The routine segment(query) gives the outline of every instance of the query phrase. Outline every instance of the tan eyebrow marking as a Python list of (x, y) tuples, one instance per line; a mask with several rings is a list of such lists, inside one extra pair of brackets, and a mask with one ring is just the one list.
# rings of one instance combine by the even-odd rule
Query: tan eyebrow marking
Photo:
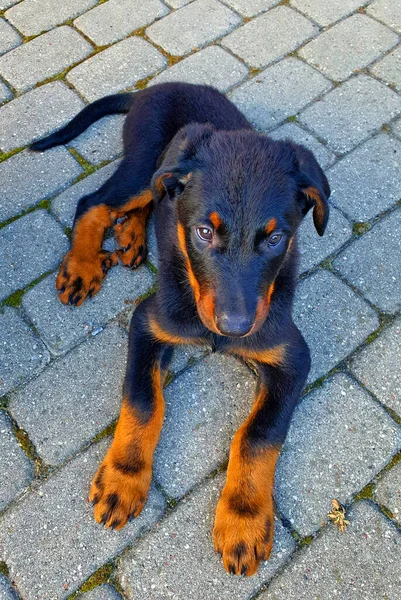
[(273, 219), (270, 219), (265, 229), (266, 234), (269, 235), (276, 229), (277, 225), (277, 221), (275, 218), (271, 218)]
[(213, 211), (210, 215), (209, 218), (213, 226), (216, 230), (220, 227), (221, 227), (223, 223), (221, 218), (219, 214), (217, 212)]

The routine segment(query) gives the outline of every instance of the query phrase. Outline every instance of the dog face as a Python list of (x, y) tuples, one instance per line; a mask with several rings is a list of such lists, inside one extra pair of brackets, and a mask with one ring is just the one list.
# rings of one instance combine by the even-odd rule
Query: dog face
[(156, 201), (169, 200), (176, 215), (176, 236), (178, 248), (183, 257), (200, 318), (208, 329), (221, 335), (232, 337), (242, 337), (255, 333), (266, 319), (277, 275), (291, 250), (293, 237), (304, 215), (312, 206), (315, 225), (321, 236), (324, 232), (328, 217), (327, 200), (330, 192), (327, 180), (310, 151), (290, 142), (277, 142), (250, 130), (226, 132), (216, 131), (208, 126), (192, 125), (179, 132), (168, 150), (162, 166), (153, 178), (153, 191)]

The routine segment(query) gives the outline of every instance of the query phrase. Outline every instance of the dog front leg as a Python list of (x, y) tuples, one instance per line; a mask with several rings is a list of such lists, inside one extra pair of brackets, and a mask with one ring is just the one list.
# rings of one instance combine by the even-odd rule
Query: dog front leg
[(234, 437), (230, 452), (226, 483), (217, 507), (213, 536), (216, 550), (221, 553), (224, 565), (227, 571), (234, 574), (253, 575), (256, 571), (261, 560), (267, 560), (271, 552), (274, 534), (274, 515), (273, 492), (275, 466), (280, 450), (285, 438), (293, 411), (304, 385), (309, 369), (309, 353), (306, 343), (301, 338), (294, 351), (287, 346), (285, 351), (283, 365), (275, 366), (260, 362), (258, 366), (260, 372), (255, 403), (249, 416)]
[(122, 408), (113, 441), (93, 481), (90, 493), (90, 499), (94, 505), (94, 515), (97, 522), (111, 528), (120, 529), (126, 524), (130, 517), (137, 517), (145, 504), (152, 477), (153, 456), (161, 430), (164, 417), (164, 402), (162, 389), (169, 361), (172, 354), (172, 347), (154, 339), (149, 329), (149, 310), (152, 304), (153, 297), (149, 297), (138, 307), (131, 321), (128, 359)]

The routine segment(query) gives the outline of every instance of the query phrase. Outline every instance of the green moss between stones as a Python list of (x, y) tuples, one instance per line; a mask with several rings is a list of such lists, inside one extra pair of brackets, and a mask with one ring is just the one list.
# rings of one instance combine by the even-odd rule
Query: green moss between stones
[(375, 487), (375, 483), (371, 482), (361, 490), (354, 498), (354, 500), (368, 499), (371, 500), (373, 499), (373, 495)]
[(298, 120), (296, 115), (292, 115), (290, 116), (286, 119), (287, 124), (288, 123), (295, 122), (297, 122), (297, 120)]
[(0, 163), (17, 154), (26, 148), (26, 146), (22, 146), (14, 149), (6, 153), (1, 153), (0, 156)]
[(39, 277), (33, 281), (24, 288), (23, 289), (19, 289), (14, 292), (4, 300), (1, 302), (0, 306), (9, 306), (17, 308), (21, 305), (22, 299), (25, 293), (27, 292), (46, 277), (52, 273), (52, 271), (48, 271)]
[(8, 577), (9, 575), (9, 570), (5, 562), (4, 561), (0, 561), (0, 572), (3, 576)]
[(105, 438), (110, 436), (114, 434), (116, 427), (117, 423), (117, 419), (116, 421), (114, 421), (99, 433), (92, 439), (92, 443), (96, 443)]
[(158, 270), (152, 263), (147, 260), (146, 263), (146, 264), (149, 269), (153, 274), (157, 275), (158, 271)]
[(358, 237), (359, 237), (371, 229), (371, 224), (363, 222), (355, 222), (353, 226), (353, 234)]
[(81, 594), (88, 592), (101, 585), (108, 583), (113, 573), (114, 569), (114, 563), (107, 563), (101, 567), (90, 576), (75, 593), (69, 596), (68, 600), (72, 600), (76, 598)]
[(90, 163), (84, 158), (72, 147), (68, 147), (68, 150), (70, 153), (80, 165), (83, 168), (86, 175), (90, 175), (91, 174), (98, 170), (99, 167), (95, 166)]
[(314, 536), (313, 535), (309, 535), (302, 538), (298, 539), (298, 546), (302, 548), (307, 546), (314, 540)]
[(253, 68), (255, 67), (251, 68), (249, 72), (251, 77), (253, 77), (257, 75), (261, 72), (261, 69), (259, 68)]

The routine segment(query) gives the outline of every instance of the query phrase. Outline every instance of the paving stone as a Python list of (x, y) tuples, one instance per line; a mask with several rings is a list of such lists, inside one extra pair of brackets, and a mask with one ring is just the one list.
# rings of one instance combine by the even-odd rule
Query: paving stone
[(25, 145), (44, 136), (65, 124), (83, 108), (84, 104), (77, 94), (72, 91), (63, 82), (57, 81), (40, 87), (17, 98), (0, 109), (0, 150), (6, 152)]
[(125, 115), (112, 115), (104, 118), (94, 124), (85, 132), (72, 141), (69, 145), (77, 150), (81, 156), (94, 165), (98, 165), (103, 162), (113, 160), (123, 153), (122, 131), (125, 119)]
[(339, 250), (341, 246), (351, 238), (352, 234), (352, 225), (339, 211), (330, 206), (330, 215), (328, 224), (323, 238), (318, 235), (314, 226), (311, 212), (306, 216), (299, 229), (299, 239), (300, 261), (299, 272), (301, 273), (316, 266), (331, 254)]
[(400, 93), (401, 89), (401, 47), (400, 46), (377, 63), (371, 68), (371, 72), (378, 77), (396, 88)]
[(107, 584), (105, 584), (95, 588), (91, 591), (84, 594), (80, 594), (77, 596), (77, 600), (121, 600), (121, 596), (118, 593), (115, 588)]
[(394, 2), (391, 0), (376, 0), (367, 7), (366, 13), (378, 19), (383, 22), (390, 27), (401, 33), (401, 6), (398, 2)]
[(93, 192), (100, 188), (103, 184), (115, 171), (120, 161), (114, 161), (70, 187), (53, 199), (51, 206), (51, 210), (64, 225), (71, 228), (72, 227), (78, 201), (83, 196)]
[(0, 74), (18, 91), (25, 91), (31, 88), (37, 83), (55, 75), (70, 66), (88, 56), (93, 50), (92, 46), (72, 28), (67, 26), (62, 26), (44, 34), (0, 57)]
[(398, 119), (397, 121), (392, 124), (391, 128), (392, 132), (400, 138), (401, 138), (401, 119)]
[(334, 162), (336, 158), (333, 152), (325, 146), (316, 140), (316, 138), (309, 133), (294, 123), (286, 123), (275, 130), (269, 133), (269, 136), (277, 140), (289, 139), (308, 148), (312, 151), (320, 165), (324, 170)]
[[(331, 83), (310, 66), (295, 58), (287, 58), (262, 72), (249, 81), (241, 85), (228, 96), (253, 124), (260, 129), (265, 130), (275, 127), (288, 117), (294, 115), (319, 95), (331, 89)], [(307, 79), (308, 85), (304, 85)]]
[(0, 231), (0, 301), (15, 291), (23, 288), (44, 273), (56, 268), (68, 248), (68, 239), (61, 228), (45, 210), (37, 210), (11, 223)]
[(107, 439), (94, 446), (61, 469), (42, 485), (9, 511), (1, 524), (0, 533), (0, 544), (2, 556), (10, 570), (10, 577), (16, 584), (23, 598), (27, 600), (59, 600), (68, 598), (93, 572), (120, 552), (139, 535), (155, 523), (164, 510), (164, 501), (160, 493), (152, 488), (145, 508), (139, 518), (132, 521), (121, 531), (107, 530), (94, 522), (91, 505), (86, 501), (91, 481), (111, 440)]
[(215, 0), (196, 0), (188, 5), (153, 24), (145, 32), (150, 39), (172, 55), (186, 55), (196, 48), (199, 48), (226, 34), (242, 21), (240, 17), (226, 6)]
[(393, 325), (380, 334), (377, 338), (355, 357), (351, 363), (351, 370), (367, 388), (373, 392), (380, 401), (396, 412), (401, 416), (401, 382), (399, 376), (399, 357), (401, 354), (401, 321), (399, 318)]
[(401, 112), (401, 98), (386, 86), (365, 75), (359, 75), (336, 88), (324, 97), (305, 110), (300, 116), (301, 122), (323, 139), (327, 141), (334, 151), (342, 153), (348, 152), (354, 146), (369, 137), (372, 133)]
[(6, 579), (0, 573), (0, 599), (3, 600), (15, 600), (16, 597), (12, 591), (11, 587), (8, 583)]
[(399, 575), (399, 562), (401, 558), (401, 537), (399, 531), (370, 503), (363, 501), (353, 506), (347, 517), (352, 522), (346, 533), (341, 534), (334, 525), (329, 526), (321, 535), (296, 556), (288, 567), (272, 582), (267, 591), (260, 596), (260, 600), (286, 600), (290, 598), (302, 600), (307, 599), (331, 600), (335, 598), (343, 598), (348, 600), (375, 599), (398, 600), (401, 592), (401, 581)]
[(281, 0), (224, 0), (224, 3), (231, 7), (242, 15), (246, 17), (252, 17), (273, 7), (278, 4)]
[(330, 0), (330, 2), (322, 2), (322, 0), (290, 0), (290, 4), (302, 12), (322, 26), (326, 26), (348, 15), (357, 9), (363, 4), (363, 0)]
[(98, 46), (106, 45), (122, 39), (135, 30), (149, 24), (156, 19), (166, 15), (169, 11), (165, 5), (159, 0), (147, 0), (145, 3), (140, 0), (109, 0), (86, 13), (74, 21), (74, 25), (94, 42)]
[(386, 472), (377, 485), (374, 494), (376, 500), (390, 510), (395, 520), (399, 523), (401, 523), (401, 464), (399, 461), (390, 471)]
[(78, 450), (118, 417), (122, 395), (122, 383), (125, 370), (127, 350), (127, 337), (125, 332), (115, 325), (111, 325), (103, 332), (52, 364), (37, 378), (10, 397), (9, 408), (19, 425), (28, 433), (38, 452), (48, 464), (59, 464)]
[(0, 19), (0, 55), (18, 46), (21, 42), (21, 37), (15, 29), (7, 22), (3, 19)]
[(31, 36), (36, 35), (53, 28), (67, 20), (75, 17), (84, 12), (95, 5), (98, 0), (64, 0), (62, 3), (57, 0), (25, 0), (14, 7), (9, 9), (4, 16), (20, 31), (26, 36)]
[(159, 264), (159, 257), (158, 253), (157, 242), (153, 217), (151, 217), (148, 222), (147, 227), (147, 246), (148, 252), (147, 259), (154, 267), (158, 268)]
[(401, 306), (401, 280), (399, 276), (399, 266), (401, 262), (401, 239), (399, 234), (401, 225), (401, 210), (397, 210), (377, 224), (361, 238), (356, 241), (335, 260), (334, 265), (351, 283), (361, 290), (364, 296), (383, 311), (389, 313), (397, 312)]
[(40, 372), (50, 360), (50, 356), (42, 342), (35, 336), (29, 326), (23, 321), (15, 310), (6, 306), (0, 314), (0, 397), (7, 393), (12, 389)]
[(166, 3), (169, 6), (175, 9), (177, 9), (182, 7), (191, 2), (193, 0), (166, 0), (165, 4)]
[(212, 537), (216, 505), (224, 482), (224, 475), (219, 475), (182, 502), (179, 507), (123, 557), (119, 564), (118, 577), (126, 594), (132, 598), (145, 598), (152, 600), (163, 598), (185, 599), (242, 600), (249, 598), (282, 567), (294, 550), (294, 541), (279, 521), (275, 521), (275, 537), (272, 555), (269, 561), (261, 563), (257, 574), (252, 577), (234, 577), (226, 573), (218, 554), (214, 551)]
[(6, 84), (1, 81), (0, 82), (0, 104), (12, 98), (12, 93), (6, 85)]
[(239, 61), (230, 54), (218, 46), (210, 46), (190, 56), (156, 76), (150, 83), (150, 85), (156, 84), (168, 81), (184, 81), (189, 83), (211, 85), (222, 92), (226, 92), (229, 88), (238, 83), (246, 77), (248, 73), (248, 69)]
[(385, 134), (381, 134), (365, 143), (354, 151), (346, 156), (329, 170), (329, 176), (332, 189), (331, 201), (354, 220), (359, 221), (365, 221), (370, 219), (394, 205), (401, 197), (401, 181), (399, 176), (401, 167), (401, 143)]
[(350, 378), (342, 374), (336, 374), (333, 378), (325, 382), (322, 387), (311, 392), (295, 410), (289, 431), (277, 465), (275, 498), (280, 514), (287, 518), (302, 537), (313, 534), (327, 521), (327, 514), (331, 509), (331, 499), (336, 498), (341, 504), (349, 504), (353, 496), (367, 485), (401, 447), (401, 429), (381, 407), (361, 388)]
[(305, 41), (318, 33), (318, 29), (306, 18), (286, 6), (279, 6), (247, 23), (223, 39), (222, 44), (247, 62), (250, 66), (259, 68), (265, 66), (295, 49)]
[(105, 95), (114, 93), (135, 85), (137, 81), (154, 74), (167, 65), (167, 59), (150, 44), (140, 37), (134, 36), (122, 41), (97, 54), (71, 70), (67, 76), (67, 80), (71, 83), (91, 102)]
[(74, 181), (84, 171), (79, 164), (66, 149), (58, 147), (44, 153), (35, 153), (24, 151), (0, 163), (0, 179), (2, 183), (2, 191), (0, 199), (0, 221), (3, 221), (34, 205), (41, 200), (47, 198)]
[(221, 464), (227, 458), (231, 438), (250, 412), (254, 396), (254, 377), (244, 365), (232, 357), (214, 355), (208, 357), (173, 381), (165, 390), (166, 411), (165, 422), (155, 456), (154, 469), (155, 477), (162, 485), (169, 496), (177, 498), (186, 493), (189, 489)]
[(60, 355), (103, 328), (107, 322), (114, 318), (126, 308), (135, 304), (135, 300), (147, 292), (154, 283), (155, 277), (145, 265), (137, 271), (133, 271), (121, 266), (117, 266), (111, 270), (103, 282), (100, 292), (92, 300), (86, 300), (81, 307), (68, 306), (61, 304), (58, 298), (55, 285), (55, 274), (51, 275), (38, 284), (34, 288), (24, 295), (23, 306), (30, 319), (34, 324), (39, 334), (53, 354)]
[(308, 382), (312, 382), (326, 373), (341, 361), (366, 339), (379, 325), (377, 314), (347, 286), (329, 272), (323, 270), (319, 270), (298, 285), (293, 313), (295, 323), (300, 329), (310, 347), (312, 358), (311, 371), (308, 378)]
[(4, 10), (9, 7), (15, 4), (21, 0), (0, 0), (0, 10)]
[(172, 361), (168, 369), (175, 374), (177, 374), (192, 366), (206, 355), (208, 354), (209, 350), (205, 347), (199, 347), (191, 345), (179, 345), (174, 348), (174, 353)]
[[(10, 420), (4, 412), (0, 411), (0, 510), (4, 509), (6, 505), (10, 502), (27, 487), (33, 478), (33, 470), (31, 465), (24, 452), (18, 443), (12, 432), (12, 424)], [(3, 599), (1, 584), (0, 586), (0, 598)]]
[(339, 23), (310, 42), (299, 51), (299, 55), (332, 79), (339, 81), (347, 79), (350, 75), (366, 66), (396, 44), (399, 36), (386, 27), (362, 14), (356, 14)]

